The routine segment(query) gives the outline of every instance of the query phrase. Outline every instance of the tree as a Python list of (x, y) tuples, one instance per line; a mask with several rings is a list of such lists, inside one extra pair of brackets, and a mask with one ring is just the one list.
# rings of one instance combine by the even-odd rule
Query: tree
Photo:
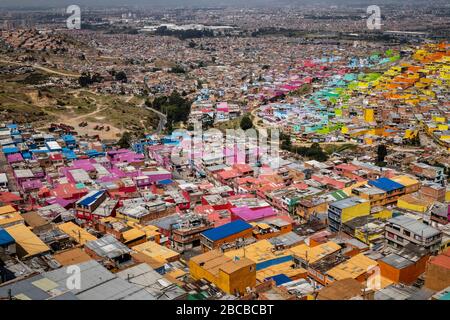
[(115, 74), (115, 79), (116, 81), (120, 81), (126, 83), (127, 81), (127, 77), (124, 71), (120, 71)]
[(248, 115), (244, 115), (242, 119), (241, 118), (240, 126), (242, 130), (246, 130), (249, 129), (253, 127), (253, 125), (252, 121)]
[(89, 73), (83, 72), (81, 76), (79, 77), (78, 81), (81, 87), (87, 87), (90, 83), (91, 85), (91, 77)]
[(377, 150), (377, 163), (381, 163), (385, 161), (384, 160), (387, 154), (387, 149), (385, 145), (381, 144), (379, 144)]
[(291, 151), (292, 145), (292, 143), (289, 135), (287, 135), (282, 132), (280, 132), (281, 148), (282, 150)]
[(118, 142), (118, 145), (122, 148), (130, 148), (131, 144), (131, 133), (127, 131), (125, 132), (124, 132), (121, 138)]

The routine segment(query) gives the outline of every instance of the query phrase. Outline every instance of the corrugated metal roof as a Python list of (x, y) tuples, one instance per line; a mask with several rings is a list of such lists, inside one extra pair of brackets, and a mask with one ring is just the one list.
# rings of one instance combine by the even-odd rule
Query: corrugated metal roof
[(103, 190), (99, 190), (101, 191), (95, 191), (91, 192), (76, 203), (79, 205), (86, 206), (88, 206), (98, 199), (101, 196), (106, 192)]
[(403, 185), (392, 180), (384, 177), (383, 177), (376, 180), (371, 180), (370, 179), (369, 184), (387, 192), (403, 188), (405, 187)]
[(266, 278), (266, 280), (270, 279), (274, 280), (277, 286), (281, 285), (285, 283), (293, 281), (290, 278), (284, 274), (280, 274), (278, 275), (274, 275), (276, 276)]
[(202, 233), (205, 237), (213, 241), (216, 241), (227, 237), (245, 230), (247, 229), (251, 229), (252, 225), (244, 221), (240, 220), (237, 220), (223, 225), (219, 227), (208, 230)]
[(0, 228), (0, 246), (6, 246), (15, 243), (15, 241), (13, 237), (5, 230), (2, 228)]

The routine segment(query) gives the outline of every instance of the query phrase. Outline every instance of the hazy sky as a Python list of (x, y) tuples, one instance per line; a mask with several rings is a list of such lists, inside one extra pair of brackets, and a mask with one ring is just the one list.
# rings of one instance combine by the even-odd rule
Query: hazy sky
[(431, 1), (427, 0), (340, 0), (0, 0), (0, 7), (22, 7), (26, 8), (32, 7), (37, 8), (41, 7), (52, 8), (58, 8), (65, 7), (72, 4), (76, 5), (93, 7), (104, 6), (102, 7), (112, 6), (131, 5), (151, 7), (151, 6), (160, 7), (172, 7), (176, 6), (191, 7), (205, 7), (232, 6), (236, 7), (241, 6), (281, 6), (286, 5), (319, 3), (335, 5), (350, 3), (355, 4), (367, 4), (402, 3), (422, 3), (441, 2), (446, 0)]

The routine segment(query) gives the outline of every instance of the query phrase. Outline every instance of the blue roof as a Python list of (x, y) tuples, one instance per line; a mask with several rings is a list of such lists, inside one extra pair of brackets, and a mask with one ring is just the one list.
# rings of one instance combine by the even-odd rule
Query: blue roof
[(29, 150), (30, 152), (35, 153), (47, 153), (51, 151), (47, 148), (43, 148), (41, 149), (35, 149)]
[(74, 136), (70, 135), (63, 135), (63, 137), (62, 137), (65, 142), (75, 142), (76, 140)]
[(5, 230), (2, 228), (0, 228), (0, 246), (4, 246), (9, 245), (15, 243), (15, 241), (13, 237)]
[(84, 206), (88, 206), (90, 205), (102, 195), (106, 191), (102, 190), (96, 192), (91, 195), (86, 196), (85, 198), (80, 200), (78, 203), (80, 205)]
[(398, 189), (404, 188), (405, 187), (401, 184), (387, 178), (383, 177), (376, 180), (371, 180), (370, 179), (369, 184), (387, 192), (389, 192)]
[(169, 179), (166, 179), (158, 181), (158, 184), (165, 185), (167, 185), (173, 183), (173, 180)]
[(103, 152), (98, 152), (97, 150), (91, 149), (90, 150), (86, 150), (85, 153), (87, 156), (92, 157), (101, 156), (106, 154)]
[(447, 293), (441, 296), (438, 300), (450, 300), (450, 292), (447, 292)]
[(7, 124), (6, 127), (10, 129), (17, 129), (18, 127), (18, 125), (16, 124)]
[(27, 151), (23, 151), (22, 153), (22, 157), (25, 159), (30, 159), (32, 158), (32, 154), (31, 153)]
[(71, 160), (77, 159), (77, 156), (74, 151), (70, 150), (66, 151), (63, 150), (63, 155), (66, 159)]
[(18, 153), (20, 150), (16, 147), (5, 147), (7, 148), (3, 148), (4, 155), (5, 154), (9, 154)]
[(242, 220), (237, 220), (223, 225), (216, 228), (211, 229), (204, 232), (201, 234), (203, 235), (210, 240), (215, 241), (219, 240), (240, 232), (253, 227), (252, 226), (252, 225)]
[(289, 261), (293, 260), (293, 256), (291, 255), (286, 255), (288, 256), (284, 256), (277, 258), (276, 258), (269, 260), (264, 261), (256, 264), (256, 270), (258, 271), (267, 268), (271, 266), (276, 265)]
[(277, 286), (282, 285), (284, 283), (290, 282), (292, 281), (289, 277), (284, 274), (279, 274), (274, 276), (266, 278), (265, 280), (269, 280), (270, 279), (274, 280)]

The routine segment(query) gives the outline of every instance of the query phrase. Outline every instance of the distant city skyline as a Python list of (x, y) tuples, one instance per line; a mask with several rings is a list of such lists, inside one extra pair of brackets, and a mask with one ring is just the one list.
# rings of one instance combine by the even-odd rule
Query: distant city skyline
[(419, 5), (424, 4), (436, 4), (448, 5), (447, 1), (443, 0), (434, 0), (430, 1), (422, 0), (414, 0), (406, 2), (399, 0), (318, 0), (314, 1), (306, 0), (247, 0), (244, 2), (241, 0), (99, 0), (94, 2), (90, 0), (42, 0), (38, 1), (30, 0), (1, 0), (0, 7), (5, 8), (43, 8), (48, 9), (53, 8), (64, 7), (70, 5), (75, 5), (91, 7), (126, 6), (150, 7), (152, 6), (160, 8), (169, 7), (224, 7), (228, 6), (237, 7), (250, 7), (295, 6), (312, 4), (327, 5), (370, 5), (375, 4), (379, 5), (388, 4), (397, 4), (408, 5), (415, 4)]

